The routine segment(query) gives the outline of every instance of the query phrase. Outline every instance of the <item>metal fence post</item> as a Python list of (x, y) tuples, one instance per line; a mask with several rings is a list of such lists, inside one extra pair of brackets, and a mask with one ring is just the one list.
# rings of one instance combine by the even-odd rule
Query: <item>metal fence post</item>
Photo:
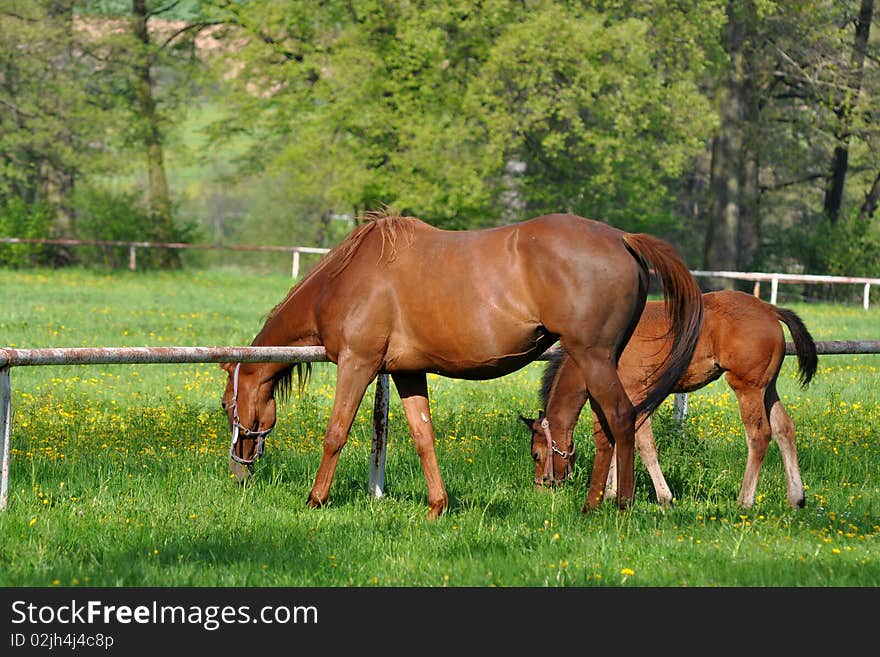
[(297, 249), (292, 252), (292, 278), (295, 280), (298, 276), (300, 265), (300, 253)]
[(5, 511), (7, 507), (11, 443), (10, 439), (11, 433), (11, 396), (10, 367), (0, 367), (0, 418), (2, 418), (3, 434), (2, 447), (0, 447), (0, 462), (2, 462), (2, 472), (0, 472), (0, 511)]
[(688, 398), (687, 393), (675, 393), (674, 398), (673, 419), (679, 422), (682, 429), (684, 427), (687, 411), (687, 406)]
[(370, 458), (369, 491), (376, 499), (381, 498), (384, 492), (386, 451), (388, 426), (389, 394), (389, 374), (381, 373), (376, 377), (373, 417), (372, 444)]

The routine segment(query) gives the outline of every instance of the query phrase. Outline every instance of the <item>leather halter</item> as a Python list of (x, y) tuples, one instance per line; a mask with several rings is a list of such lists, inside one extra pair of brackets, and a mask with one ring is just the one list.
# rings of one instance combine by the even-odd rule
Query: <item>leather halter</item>
[(542, 480), (535, 479), (535, 484), (542, 484), (545, 480), (552, 483), (556, 481), (554, 473), (553, 462), (553, 454), (557, 454), (566, 461), (566, 470), (562, 480), (564, 480), (572, 471), (571, 461), (575, 455), (575, 448), (573, 443), (570, 453), (559, 449), (556, 443), (552, 438), (548, 419), (545, 417), (540, 420), (540, 426), (544, 434), (546, 440), (547, 456), (545, 461), (544, 476)]
[[(251, 430), (241, 424), (238, 414), (237, 401), (240, 363), (238, 363), (234, 369), (233, 378), (233, 393), (231, 402), (232, 416), (232, 434), (230, 452), (230, 456), (233, 461), (245, 465), (252, 465), (262, 454), (264, 446), (265, 437), (271, 432), (274, 427), (260, 430)], [(248, 437), (256, 436), (257, 445), (254, 457), (251, 459), (247, 459), (237, 456), (234, 451), (240, 435)]]

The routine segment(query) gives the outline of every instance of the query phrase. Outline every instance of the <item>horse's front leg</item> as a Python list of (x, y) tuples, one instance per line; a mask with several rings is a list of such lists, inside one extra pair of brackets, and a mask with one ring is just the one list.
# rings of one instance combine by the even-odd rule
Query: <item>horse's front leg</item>
[(368, 386), (378, 371), (378, 364), (372, 364), (350, 358), (344, 359), (340, 358), (337, 368), (337, 381), (335, 398), (324, 440), (322, 457), (313, 486), (308, 497), (308, 504), (313, 507), (323, 506), (329, 498), (329, 492), (340, 453), (347, 441), (354, 418)]
[(429, 519), (435, 519), (448, 508), (448, 497), (440, 472), (435, 451), (435, 436), (432, 423), (429, 405), (426, 373), (406, 374), (397, 373), (392, 376), (403, 406), (414, 445), (419, 458), (428, 489)]

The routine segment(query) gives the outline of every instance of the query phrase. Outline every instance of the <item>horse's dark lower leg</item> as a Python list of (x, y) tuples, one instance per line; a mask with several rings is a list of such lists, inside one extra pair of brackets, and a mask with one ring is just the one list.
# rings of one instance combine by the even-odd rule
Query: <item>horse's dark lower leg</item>
[(429, 519), (435, 519), (448, 508), (448, 496), (440, 472), (435, 450), (435, 436), (432, 423), (428, 398), (426, 374), (414, 374), (412, 375), (391, 375), (394, 381), (402, 402), (415, 448), (420, 460), (428, 491)]
[(608, 448), (606, 453), (605, 444), (597, 444), (597, 452), (592, 473), (590, 491), (583, 507), (584, 512), (594, 508), (602, 498), (597, 499), (597, 491), (603, 491), (607, 480), (612, 447), (616, 447), (618, 487), (617, 503), (620, 508), (625, 508), (632, 502), (634, 495), (634, 457), (635, 427), (632, 404), (617, 374), (616, 362), (610, 355), (594, 354), (585, 349), (564, 345), (566, 350), (575, 361), (583, 375), (591, 406), (608, 437), (613, 437), (613, 445), (607, 439)]
[[(636, 431), (635, 438), (635, 444), (641, 460), (648, 471), (652, 481), (658, 503), (663, 507), (672, 506), (674, 498), (659, 465), (659, 461), (650, 418), (649, 416)], [(617, 498), (616, 455), (611, 462), (605, 494), (605, 499), (612, 500)]]
[(377, 372), (361, 364), (357, 367), (350, 368), (340, 362), (337, 367), (337, 382), (335, 398), (324, 440), (322, 457), (313, 486), (309, 494), (307, 502), (311, 507), (321, 507), (328, 501), (330, 489), (340, 453), (346, 442), (356, 413), (367, 387)]
[(608, 482), (613, 479), (614, 491), (612, 498), (616, 498), (616, 464), (612, 463), (614, 455), (614, 448), (607, 438), (600, 422), (596, 419), (594, 423), (593, 437), (595, 448), (595, 453), (589, 489), (582, 510), (584, 512), (597, 508), (604, 499)]

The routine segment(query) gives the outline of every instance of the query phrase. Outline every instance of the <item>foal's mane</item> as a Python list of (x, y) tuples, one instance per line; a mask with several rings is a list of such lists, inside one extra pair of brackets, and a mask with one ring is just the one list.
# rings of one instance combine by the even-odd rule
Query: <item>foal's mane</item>
[[(340, 275), (350, 263), (367, 237), (378, 230), (381, 241), (379, 261), (391, 262), (396, 258), (398, 241), (402, 237), (407, 245), (412, 243), (415, 224), (423, 222), (413, 217), (401, 216), (392, 209), (386, 207), (380, 210), (364, 212), (360, 223), (346, 238), (331, 249), (288, 293), (267, 315), (266, 324), (271, 320), (299, 289), (320, 275), (324, 275), (328, 280)], [(275, 391), (283, 399), (289, 398), (292, 388), (292, 372), (296, 367), (298, 380), (297, 391), (300, 395), (307, 385), (311, 375), (311, 362), (292, 364), (278, 373), (275, 379)]]
[(561, 365), (566, 353), (561, 350), (549, 353), (547, 364), (542, 374), (540, 395), (542, 408), (545, 414), (548, 408), (549, 397), (556, 374)]

